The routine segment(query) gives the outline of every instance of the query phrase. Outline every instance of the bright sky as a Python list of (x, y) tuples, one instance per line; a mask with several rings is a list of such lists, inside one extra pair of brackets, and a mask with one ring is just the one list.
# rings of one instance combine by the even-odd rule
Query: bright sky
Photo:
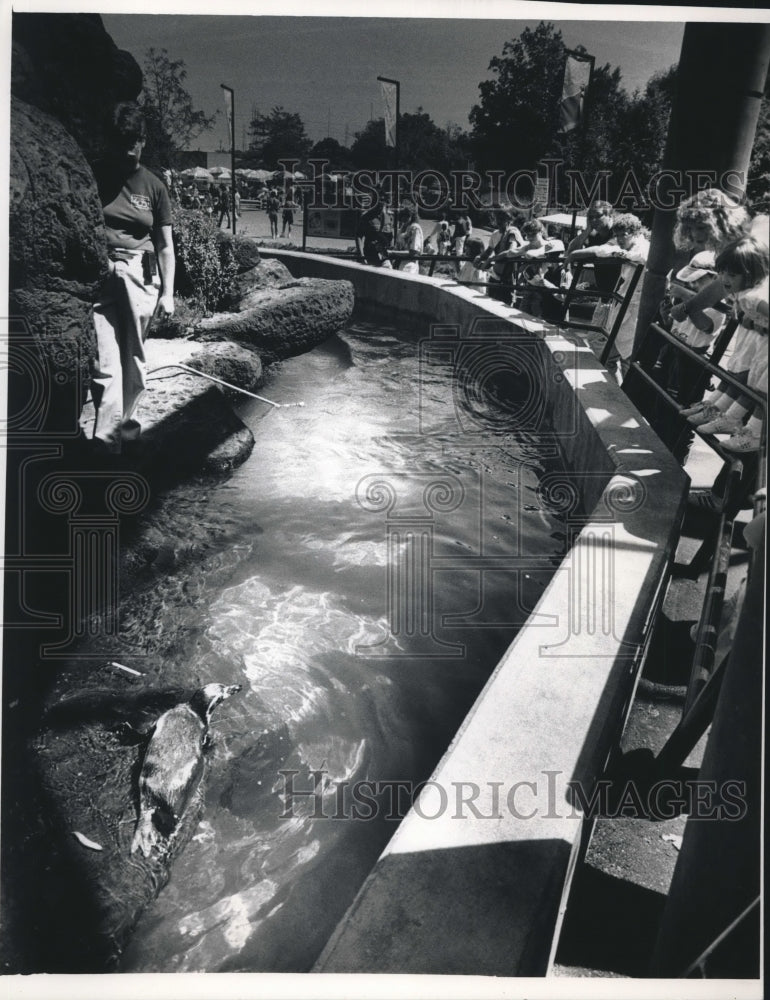
[[(378, 74), (401, 81), (401, 111), (413, 112), (421, 105), (441, 127), (451, 122), (468, 129), (468, 112), (479, 99), (479, 82), (493, 77), (488, 68), (492, 56), (501, 55), (504, 42), (517, 37), (526, 26), (535, 27), (540, 19), (507, 20), (416, 18), (307, 17), (102, 14), (105, 27), (119, 46), (130, 51), (141, 64), (148, 47), (166, 48), (173, 59), (184, 59), (188, 73), (187, 84), (197, 106), (210, 113), (223, 108), (222, 82), (234, 88), (236, 105), (236, 145), (240, 145), (254, 109), (264, 114), (277, 105), (300, 115), (312, 140), (329, 135), (348, 145), (371, 117), (382, 115)], [(556, 21), (569, 48), (582, 43), (601, 65), (607, 62), (621, 69), (625, 89), (642, 88), (654, 72), (666, 69), (678, 60), (684, 24), (656, 21), (617, 22), (607, 21)], [(204, 148), (230, 147), (223, 114), (208, 140), (200, 140)], [(366, 4), (356, 4), (356, 11), (366, 10)], [(469, 11), (479, 7), (470, 0)]]

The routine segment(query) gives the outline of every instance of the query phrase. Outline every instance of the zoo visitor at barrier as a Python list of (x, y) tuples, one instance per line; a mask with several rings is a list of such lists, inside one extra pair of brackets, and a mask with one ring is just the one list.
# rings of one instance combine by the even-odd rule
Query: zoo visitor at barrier
[(142, 111), (132, 101), (117, 105), (114, 112), (107, 156), (96, 168), (95, 173), (104, 214), (110, 270), (99, 290), (94, 308), (97, 354), (92, 373), (92, 392), (96, 411), (94, 433), (97, 450), (119, 455), (124, 445), (134, 446), (139, 439), (141, 427), (133, 414), (145, 387), (145, 362), (144, 339), (156, 307), (161, 314), (170, 315), (174, 312), (173, 286), (175, 270), (170, 199), (164, 182), (140, 164), (146, 134)]
[[(715, 268), (728, 299), (740, 318), (740, 324), (732, 340), (733, 351), (726, 369), (750, 387), (761, 391), (766, 390), (768, 365), (768, 249), (752, 237), (744, 237), (725, 248), (716, 259)], [(740, 453), (758, 451), (761, 442), (762, 419), (760, 414), (755, 414), (753, 402), (726, 384), (718, 387), (701, 406), (694, 408), (688, 415), (688, 421), (703, 433), (726, 433), (732, 435), (722, 444), (726, 450)]]

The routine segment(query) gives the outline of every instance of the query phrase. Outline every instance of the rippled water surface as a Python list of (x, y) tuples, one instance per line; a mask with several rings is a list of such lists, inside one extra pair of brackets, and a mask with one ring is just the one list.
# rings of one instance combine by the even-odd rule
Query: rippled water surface
[[(231, 548), (179, 582), (179, 601), (166, 594), (159, 628), (180, 630), (175, 655), (196, 660), (196, 670), (210, 680), (242, 680), (244, 691), (217, 710), (204, 816), (193, 840), (175, 861), (170, 882), (141, 923), (125, 956), (124, 971), (308, 971), (387, 841), (408, 804), (387, 783), (427, 779), (489, 674), (542, 592), (564, 548), (563, 524), (540, 500), (537, 484), (556, 462), (542, 441), (517, 429), (516, 406), (497, 406), (484, 391), (458, 393), (456, 357), (423, 350), (419, 335), (358, 322), (320, 349), (284, 363), (263, 394), (282, 401), (304, 400), (305, 407), (276, 410), (255, 401), (241, 412), (257, 438), (253, 454), (228, 482), (210, 490), (205, 515), (229, 521)], [(351, 809), (342, 782), (378, 781), (378, 807), (369, 818), (341, 818)], [(210, 572), (218, 557), (228, 572)], [(185, 517), (184, 495), (175, 501)]]

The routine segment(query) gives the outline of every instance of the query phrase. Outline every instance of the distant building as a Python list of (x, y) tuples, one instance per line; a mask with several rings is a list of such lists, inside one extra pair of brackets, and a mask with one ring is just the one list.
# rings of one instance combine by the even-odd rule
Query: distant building
[(177, 152), (175, 158), (178, 170), (183, 170), (191, 167), (200, 166), (207, 169), (214, 166), (219, 166), (230, 167), (231, 159), (230, 151), (218, 151), (188, 150)]

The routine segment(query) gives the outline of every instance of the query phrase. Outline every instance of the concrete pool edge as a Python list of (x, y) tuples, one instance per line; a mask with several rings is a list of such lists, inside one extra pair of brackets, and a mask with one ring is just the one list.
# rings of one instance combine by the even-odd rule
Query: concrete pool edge
[(641, 658), (667, 579), (687, 496), (688, 477), (581, 340), (445, 279), (410, 276), (301, 253), (269, 250), (263, 254), (281, 259), (295, 276), (344, 277), (353, 282), (358, 300), (431, 319), (464, 337), (481, 325), (528, 341), (543, 377), (544, 397), (560, 449), (585, 501), (573, 510), (565, 483), (565, 509), (575, 541), (523, 628), (500, 661), (419, 798), (384, 851), (315, 965), (316, 972), (399, 973), (542, 976), (549, 971), (574, 865), (591, 826), (582, 817), (613, 744), (618, 740), (635, 687)]

